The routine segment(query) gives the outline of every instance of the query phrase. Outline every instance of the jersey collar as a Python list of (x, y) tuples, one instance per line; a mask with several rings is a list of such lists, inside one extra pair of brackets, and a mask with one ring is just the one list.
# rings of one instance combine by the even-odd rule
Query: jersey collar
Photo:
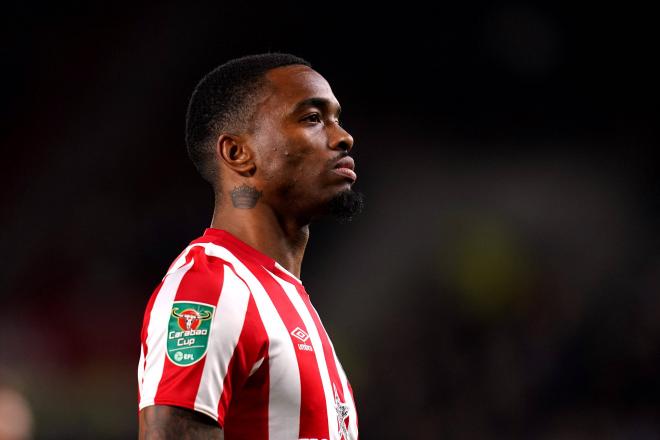
[(250, 258), (271, 271), (279, 271), (283, 272), (298, 282), (302, 284), (302, 281), (274, 260), (274, 259), (252, 247), (235, 236), (228, 231), (214, 228), (206, 228), (203, 235), (202, 240), (206, 241), (210, 241), (223, 246), (229, 247), (231, 251), (241, 254), (244, 257)]

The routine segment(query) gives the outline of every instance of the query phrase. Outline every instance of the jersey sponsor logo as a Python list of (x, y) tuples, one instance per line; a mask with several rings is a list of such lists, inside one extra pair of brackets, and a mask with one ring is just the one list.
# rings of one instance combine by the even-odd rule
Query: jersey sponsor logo
[(305, 344), (299, 343), (301, 344), (297, 344), (298, 349), (302, 351), (306, 351), (313, 352), (313, 348), (311, 345)]
[(304, 343), (309, 339), (309, 335), (303, 330), (299, 327), (296, 327), (290, 334), (298, 339)]
[(185, 367), (194, 364), (203, 358), (207, 351), (212, 318), (216, 307), (206, 304), (188, 301), (174, 301), (170, 315), (167, 338), (167, 355), (170, 361), (176, 365)]
[(297, 343), (298, 350), (313, 352), (313, 347), (305, 343), (309, 338), (309, 335), (305, 331), (299, 327), (296, 327), (290, 334), (302, 342), (303, 343)]

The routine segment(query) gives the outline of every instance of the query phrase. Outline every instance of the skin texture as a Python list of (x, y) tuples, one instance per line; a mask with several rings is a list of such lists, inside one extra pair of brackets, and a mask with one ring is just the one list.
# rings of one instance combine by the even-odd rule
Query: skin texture
[[(267, 84), (247, 131), (240, 133), (219, 133), (216, 145), (216, 162), (218, 179), (215, 185), (215, 206), (211, 227), (228, 231), (244, 242), (275, 260), (299, 278), (303, 256), (309, 235), (309, 222), (328, 213), (328, 202), (338, 194), (351, 189), (352, 180), (333, 171), (338, 160), (348, 155), (353, 146), (353, 137), (339, 125), (340, 106), (327, 81), (313, 69), (302, 65), (293, 65), (273, 69), (266, 73)], [(193, 411), (166, 406), (156, 405), (142, 410), (140, 414), (140, 440), (168, 439), (223, 439), (222, 431), (214, 421)]]

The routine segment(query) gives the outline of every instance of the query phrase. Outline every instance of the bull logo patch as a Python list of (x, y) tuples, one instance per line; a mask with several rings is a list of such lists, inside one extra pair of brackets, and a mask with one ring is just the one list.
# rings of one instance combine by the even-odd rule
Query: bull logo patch
[(187, 301), (175, 301), (172, 306), (168, 327), (167, 342), (167, 355), (170, 361), (176, 365), (185, 367), (194, 364), (203, 358), (207, 352), (210, 330), (215, 307), (207, 304)]

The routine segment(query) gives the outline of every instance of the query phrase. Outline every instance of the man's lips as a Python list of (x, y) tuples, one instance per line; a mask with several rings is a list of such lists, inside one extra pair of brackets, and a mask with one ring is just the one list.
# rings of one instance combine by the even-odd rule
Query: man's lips
[(356, 172), (355, 174), (354, 170), (355, 166), (354, 160), (351, 156), (346, 156), (339, 160), (332, 171), (355, 182), (357, 178)]

